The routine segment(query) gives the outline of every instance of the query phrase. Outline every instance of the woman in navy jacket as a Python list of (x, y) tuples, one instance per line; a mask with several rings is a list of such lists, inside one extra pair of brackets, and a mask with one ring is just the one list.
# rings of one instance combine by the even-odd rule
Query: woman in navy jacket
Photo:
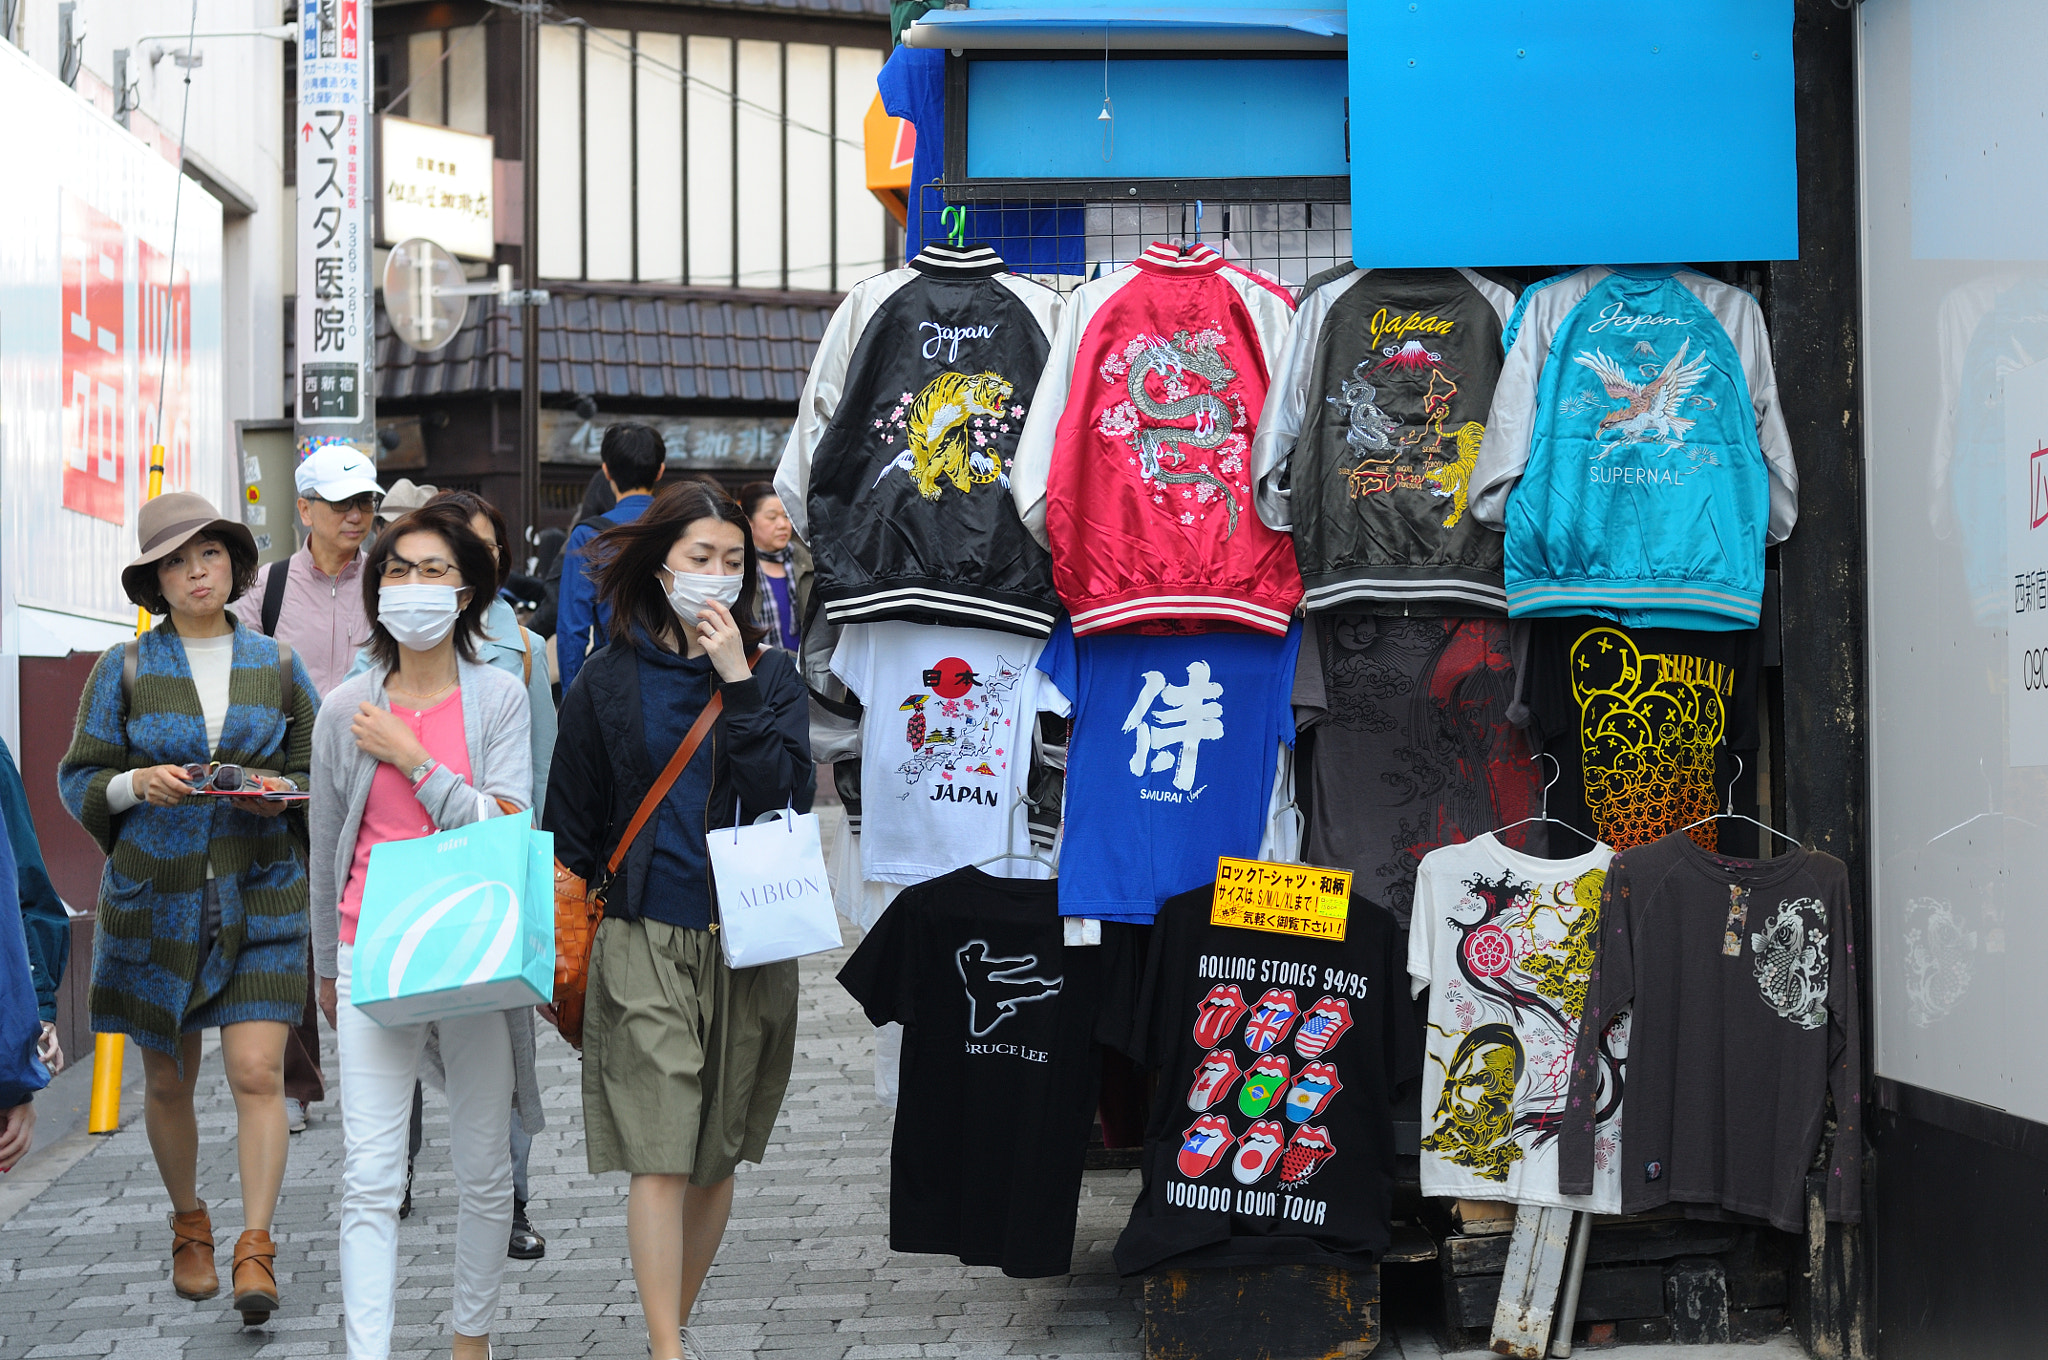
[(765, 647), (756, 622), (757, 559), (742, 509), (708, 482), (684, 482), (662, 491), (638, 520), (606, 530), (589, 547), (599, 598), (613, 619), (612, 642), (587, 661), (564, 698), (543, 820), (563, 865), (596, 882), (645, 795), (714, 694), (723, 706), (710, 731), (611, 879), (593, 947), (586, 1003), (582, 1081), (589, 1169), (631, 1173), (626, 1231), (654, 1360), (696, 1360), (700, 1351), (684, 1326), (725, 1230), (737, 1162), (761, 1160), (789, 1079), (795, 1040), (797, 977), (795, 960), (735, 972), (726, 967), (715, 937), (717, 915), (706, 833), (789, 806), (808, 811), (814, 790), (806, 689), (788, 652)]

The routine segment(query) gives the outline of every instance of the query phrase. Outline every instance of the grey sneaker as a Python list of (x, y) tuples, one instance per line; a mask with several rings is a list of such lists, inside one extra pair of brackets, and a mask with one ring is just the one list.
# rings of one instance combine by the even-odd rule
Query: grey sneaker
[(703, 1348), (689, 1327), (685, 1326), (680, 1329), (681, 1344), (683, 1348), (682, 1360), (709, 1360), (708, 1354)]
[(307, 1127), (307, 1105), (302, 1101), (287, 1097), (284, 1102), (288, 1131), (292, 1134), (303, 1133)]

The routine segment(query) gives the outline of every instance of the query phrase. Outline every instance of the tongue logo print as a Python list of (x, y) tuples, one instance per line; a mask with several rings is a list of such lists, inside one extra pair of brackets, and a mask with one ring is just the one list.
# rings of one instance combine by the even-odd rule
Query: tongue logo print
[(1286, 1085), (1290, 1071), (1288, 1060), (1283, 1054), (1270, 1053), (1260, 1059), (1248, 1072), (1237, 1104), (1241, 1112), (1255, 1118), (1265, 1115)]
[(1259, 999), (1244, 1032), (1244, 1043), (1254, 1054), (1262, 1054), (1284, 1041), (1300, 1012), (1295, 994), (1292, 990), (1270, 989)]
[(1206, 1049), (1218, 1046), (1249, 1008), (1236, 984), (1219, 984), (1214, 986), (1199, 1005), (1193, 1036), (1198, 1044)]
[(1182, 1147), (1177, 1156), (1177, 1166), (1182, 1175), (1190, 1179), (1197, 1179), (1213, 1168), (1232, 1144), (1232, 1133), (1228, 1120), (1219, 1115), (1205, 1114), (1184, 1131)]
[(1255, 1183), (1270, 1172), (1278, 1161), (1283, 1150), (1284, 1126), (1278, 1120), (1260, 1120), (1252, 1125), (1239, 1141), (1237, 1151), (1232, 1160), (1232, 1174), (1238, 1182), (1248, 1185)]
[(1196, 1070), (1195, 1081), (1188, 1094), (1187, 1103), (1191, 1111), (1201, 1113), (1213, 1108), (1224, 1100), (1241, 1074), (1233, 1054), (1228, 1050), (1210, 1051)]
[(1305, 1067), (1288, 1092), (1284, 1108), (1285, 1118), (1298, 1124), (1321, 1115), (1336, 1092), (1342, 1089), (1335, 1064), (1320, 1062)]
[(1057, 996), (1063, 987), (1063, 976), (1043, 977), (1035, 954), (1014, 958), (994, 957), (986, 941), (971, 940), (956, 952), (956, 962), (969, 1002), (968, 1028), (975, 1039), (985, 1038), (1022, 1006)]
[(1324, 1163), (1334, 1156), (1334, 1148), (1326, 1128), (1319, 1126), (1305, 1125), (1296, 1131), (1283, 1156), (1281, 1170), (1281, 1183), (1292, 1186), (1299, 1185), (1310, 1179)]
[(1325, 996), (1319, 999), (1303, 1018), (1294, 1039), (1294, 1047), (1302, 1058), (1312, 1060), (1321, 1056), (1334, 1046), (1353, 1023), (1347, 999)]

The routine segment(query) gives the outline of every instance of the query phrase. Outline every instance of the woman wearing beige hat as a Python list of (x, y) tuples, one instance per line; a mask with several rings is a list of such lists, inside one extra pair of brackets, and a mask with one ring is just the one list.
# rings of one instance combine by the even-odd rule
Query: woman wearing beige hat
[(143, 1050), (146, 1134), (172, 1203), (172, 1283), (181, 1297), (205, 1299), (219, 1292), (210, 1219), (197, 1190), (197, 1132), (193, 1101), (203, 1029), (219, 1027), (223, 1062), (237, 1109), (237, 1144), (245, 1227), (233, 1253), (233, 1303), (247, 1323), (262, 1322), (278, 1305), (270, 1222), (287, 1158), (282, 1073), (285, 1036), (305, 1005), (308, 899), (303, 820), (283, 801), (245, 793), (307, 789), (317, 693), (291, 649), (237, 622), (225, 609), (254, 579), (258, 557), (249, 531), (194, 493), (159, 495), (140, 511), (140, 553), (121, 573), (126, 595), (164, 621), (135, 641), (112, 647), (97, 663), (82, 695), (73, 740), (59, 768), (60, 793), (67, 807), (108, 856), (100, 888), (89, 1006), (94, 1032), (128, 1034)]

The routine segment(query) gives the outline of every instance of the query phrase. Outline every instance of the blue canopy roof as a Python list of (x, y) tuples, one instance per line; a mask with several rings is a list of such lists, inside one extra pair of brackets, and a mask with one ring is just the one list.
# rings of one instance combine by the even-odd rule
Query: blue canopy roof
[(1102, 49), (1104, 45), (1121, 50), (1345, 50), (1347, 22), (1344, 8), (1183, 4), (1178, 6), (1017, 5), (985, 4), (970, 10), (932, 10), (903, 34), (907, 46), (930, 48)]

